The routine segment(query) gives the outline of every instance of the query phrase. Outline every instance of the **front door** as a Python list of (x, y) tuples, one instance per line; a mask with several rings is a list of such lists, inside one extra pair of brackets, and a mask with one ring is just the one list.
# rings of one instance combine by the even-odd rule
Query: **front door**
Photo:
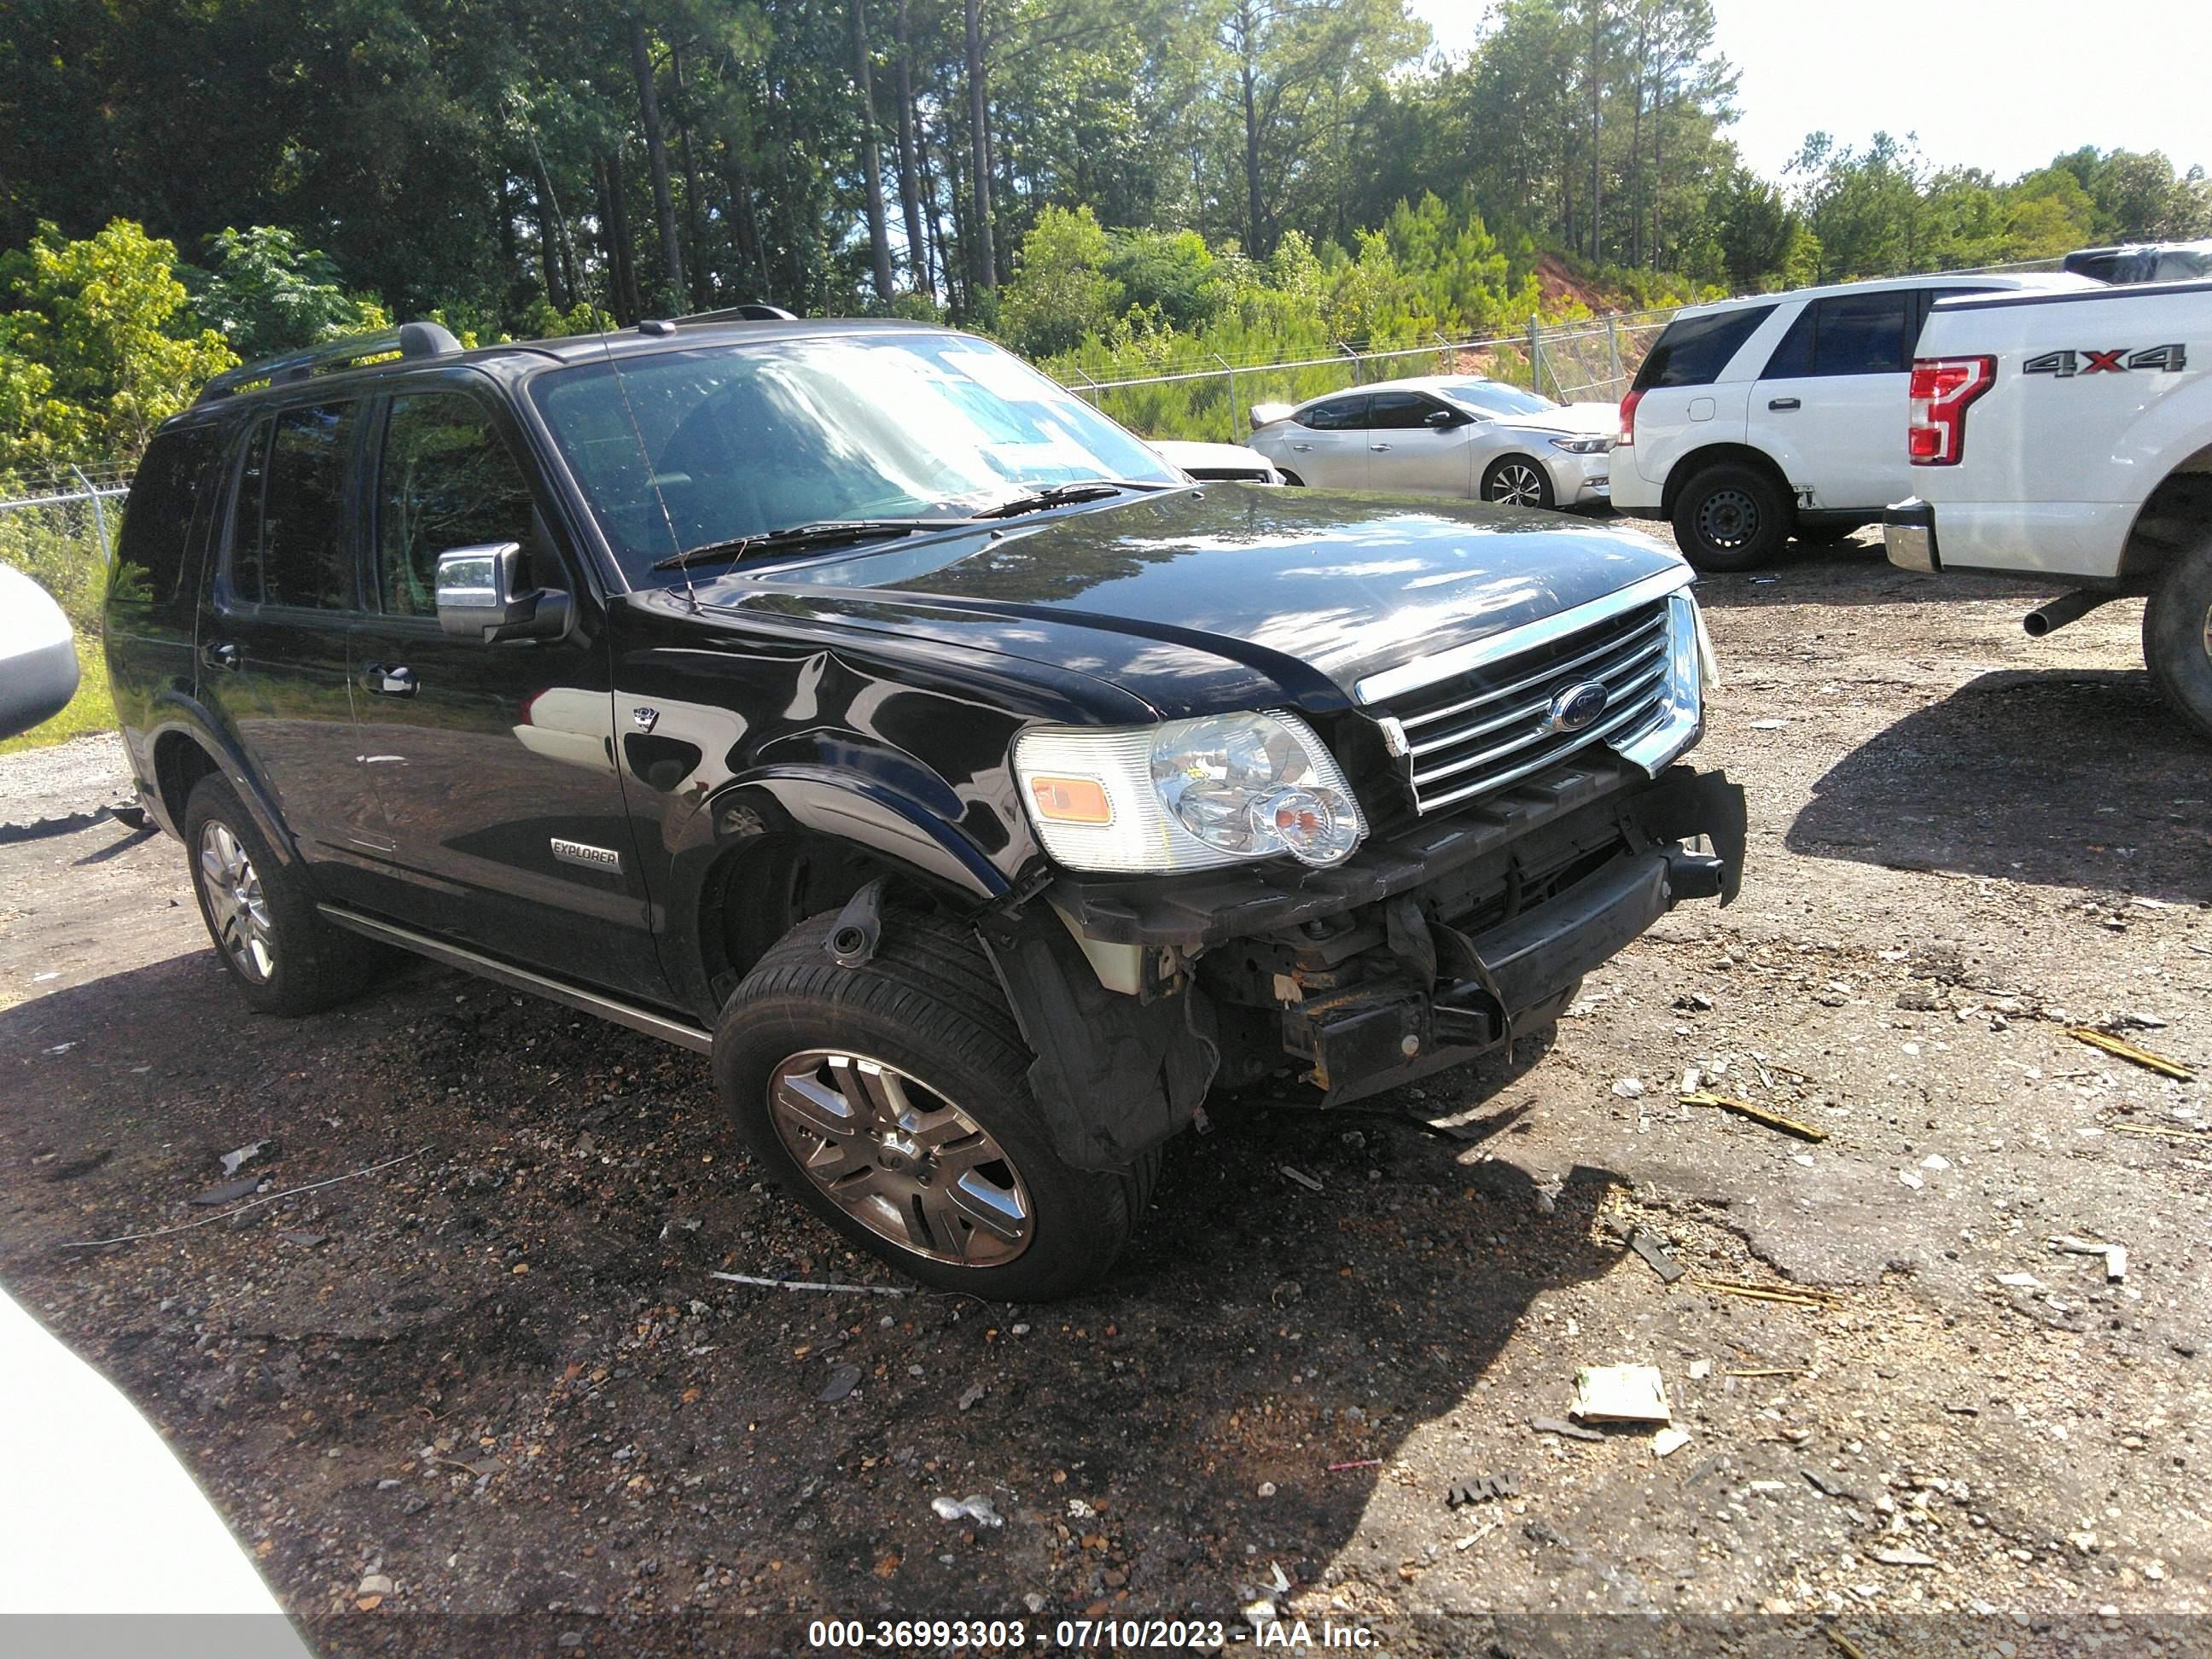
[(361, 405), (351, 402), (324, 402), (276, 410), (257, 418), (245, 434), (199, 640), (198, 683), (203, 701), (234, 738), (324, 893), (340, 899), (356, 892), (353, 858), (381, 838), (381, 817), (354, 743), (349, 634), (360, 611), (349, 499), (350, 469), (359, 437)]
[[(380, 799), (390, 848), (375, 908), (395, 920), (556, 975), (653, 1000), (666, 997), (612, 744), (610, 654), (603, 611), (562, 547), (517, 457), (526, 452), (496, 400), (476, 393), (465, 372), (398, 390), (381, 405), (369, 477), (369, 603), (355, 648), (360, 753)], [(524, 545), (531, 584), (570, 593), (574, 623), (561, 640), (488, 642), (446, 635), (435, 618), (437, 556), (452, 548), (507, 542)]]
[(1405, 391), (1377, 391), (1370, 398), (1366, 435), (1369, 450), (1366, 488), (1379, 491), (1467, 497), (1473, 494), (1467, 422), (1425, 393)]
[(1916, 296), (1911, 289), (1834, 295), (1808, 305), (1779, 344), (1752, 392), (1749, 412), (1751, 441), (1778, 459), (1802, 504), (1818, 509), (1874, 511), (1911, 493), (1906, 446), (1909, 349), (1907, 322)]

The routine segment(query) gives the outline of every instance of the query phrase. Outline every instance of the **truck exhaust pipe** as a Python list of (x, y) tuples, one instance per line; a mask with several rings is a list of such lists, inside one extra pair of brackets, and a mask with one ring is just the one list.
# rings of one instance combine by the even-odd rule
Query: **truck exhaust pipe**
[(2109, 591), (2083, 588), (2063, 594), (2027, 613), (2023, 619), (2023, 627), (2029, 638), (2039, 639), (2075, 621), (2118, 596)]

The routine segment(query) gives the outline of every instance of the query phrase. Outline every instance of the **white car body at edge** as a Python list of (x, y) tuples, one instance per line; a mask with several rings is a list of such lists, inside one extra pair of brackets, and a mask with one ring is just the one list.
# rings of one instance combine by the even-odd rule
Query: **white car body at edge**
[[(0, 1516), (0, 1614), (241, 1615), (213, 1626), (234, 1659), (307, 1659), (307, 1651), (253, 1565), (175, 1455), (123, 1394), (44, 1328), (21, 1305), (0, 1293), (0, 1364), (9, 1379), (9, 1409), (0, 1415), (0, 1466), (8, 1471), (11, 1494)], [(40, 1626), (25, 1624), (13, 1632), (26, 1645), (10, 1651), (40, 1652)], [(83, 1653), (101, 1632), (96, 1624), (77, 1632), (74, 1651)], [(181, 1626), (167, 1638), (167, 1650), (185, 1651), (178, 1642)], [(152, 1652), (155, 1626), (141, 1632)]]
[(1618, 425), (1618, 406), (1609, 402), (1560, 405), (1520, 388), (1474, 376), (1446, 375), (1402, 379), (1345, 389), (1291, 406), (1256, 404), (1249, 447), (1266, 456), (1291, 480), (1311, 487), (1487, 500), (1528, 507), (1591, 505), (1607, 499), (1609, 449)]

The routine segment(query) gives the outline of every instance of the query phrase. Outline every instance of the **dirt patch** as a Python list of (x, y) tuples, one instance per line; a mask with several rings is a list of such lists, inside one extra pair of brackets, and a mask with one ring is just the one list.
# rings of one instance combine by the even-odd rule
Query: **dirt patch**
[[(1193, 1617), (1249, 1631), (1243, 1607), (1389, 1628), (1393, 1652), (1571, 1650), (1574, 1613), (1638, 1612), (1660, 1646), (1765, 1638), (1799, 1653), (1825, 1620), (1863, 1646), (2177, 1641), (2212, 1599), (2203, 1512), (2212, 1153), (2191, 1140), (2207, 1097), (2069, 1039), (2073, 1024), (2132, 1018), (2135, 1041), (2212, 1064), (2212, 869), (2204, 751), (2151, 698), (2122, 605), (2033, 645), (2016, 626), (2032, 598), (1994, 584), (1915, 582), (1862, 545), (1703, 586), (1727, 678), (1701, 757), (1749, 786), (1753, 855), (1737, 906), (1687, 906), (1591, 981), (1551, 1041), (1336, 1116), (1224, 1106), (1215, 1133), (1177, 1143), (1127, 1263), (1097, 1295), (1043, 1310), (934, 1296), (811, 1295), (720, 1283), (714, 1269), (897, 1286), (755, 1181), (692, 1056), (425, 965), (346, 1009), (294, 1023), (246, 1013), (208, 955), (174, 844), (103, 822), (1, 845), (0, 1278), (155, 1419), (325, 1653), (794, 1650), (813, 1617)], [(1565, 1413), (1578, 1365), (1656, 1364), (1690, 1440), (1664, 1457), (1641, 1429), (1585, 1442), (1529, 1427)], [(65, 1245), (200, 1219), (222, 1152), (267, 1137), (270, 1191), (406, 1160), (286, 1202), (117, 1249)], [(1812, 1143), (1677, 1097), (1696, 1081), (1826, 1132)], [(2046, 1243), (2064, 1234), (2126, 1244), (2127, 1278)], [(1004, 1522), (939, 1519), (931, 1500), (975, 1495)], [(1450, 1508), (1453, 1486), (1510, 1475), (1517, 1493)], [(1640, 1231), (1684, 1271), (1671, 1285), (1626, 1242)], [(373, 1613), (355, 1595), (368, 1572), (394, 1582)]]

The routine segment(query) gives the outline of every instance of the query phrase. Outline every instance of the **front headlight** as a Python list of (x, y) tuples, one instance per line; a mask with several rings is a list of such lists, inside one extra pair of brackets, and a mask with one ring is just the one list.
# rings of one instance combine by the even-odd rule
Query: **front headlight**
[(1556, 437), (1550, 440), (1552, 446), (1571, 453), (1583, 455), (1607, 453), (1613, 445), (1615, 440), (1607, 436), (1588, 436), (1584, 437)]
[(1357, 848), (1366, 830), (1359, 808), (1333, 756), (1302, 720), (1285, 712), (1230, 714), (1141, 728), (1032, 726), (1017, 738), (1012, 756), (1029, 815), (1048, 854), (1068, 867), (1100, 872), (1157, 872), (1203, 869), (1285, 854), (1316, 866), (1339, 863)]

